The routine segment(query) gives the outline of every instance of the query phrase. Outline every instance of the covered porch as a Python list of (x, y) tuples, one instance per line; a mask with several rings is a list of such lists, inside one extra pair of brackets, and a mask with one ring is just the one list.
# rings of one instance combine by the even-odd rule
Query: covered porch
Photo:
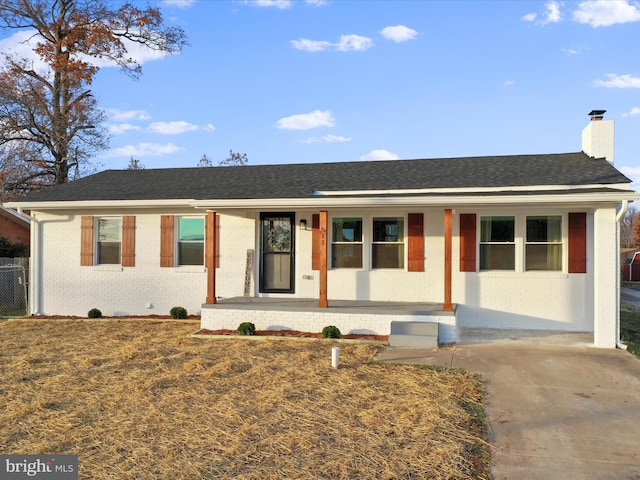
[(327, 325), (335, 325), (345, 334), (363, 334), (390, 335), (392, 322), (416, 322), (438, 324), (438, 344), (456, 342), (456, 316), (457, 304), (448, 312), (441, 303), (386, 302), (333, 300), (325, 307), (318, 306), (318, 299), (269, 297), (234, 297), (219, 300), (215, 303), (202, 305), (201, 316), (201, 327), (205, 329), (236, 329), (241, 322), (252, 322), (260, 330), (281, 330), (285, 329), (318, 332)]

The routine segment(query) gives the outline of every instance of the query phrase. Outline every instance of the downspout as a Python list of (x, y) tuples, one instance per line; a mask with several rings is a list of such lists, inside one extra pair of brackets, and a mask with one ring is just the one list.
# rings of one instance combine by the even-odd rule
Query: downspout
[(40, 297), (39, 294), (40, 275), (39, 277), (40, 260), (39, 256), (40, 248), (39, 222), (34, 215), (28, 215), (24, 213), (22, 207), (18, 207), (17, 211), (20, 216), (30, 222), (30, 251), (29, 274), (29, 311), (30, 315), (38, 315), (40, 307), (39, 302)]
[[(621, 274), (620, 255), (618, 249), (618, 254), (616, 258), (616, 280), (617, 300), (616, 323), (616, 347), (620, 349), (627, 350), (627, 345), (622, 342), (620, 338), (620, 328), (621, 286)], [(620, 224), (628, 209), (628, 200), (623, 200), (620, 206), (620, 209), (616, 216), (616, 228), (617, 236), (616, 240), (619, 248), (620, 240)]]

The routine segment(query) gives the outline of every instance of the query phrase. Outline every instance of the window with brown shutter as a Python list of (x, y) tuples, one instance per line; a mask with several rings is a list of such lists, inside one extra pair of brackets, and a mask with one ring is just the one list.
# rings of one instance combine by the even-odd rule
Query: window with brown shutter
[(94, 228), (94, 216), (82, 216), (81, 221), (81, 266), (92, 266), (94, 262), (93, 246), (94, 244), (94, 236), (93, 232)]
[(423, 213), (408, 213), (408, 271), (413, 272), (424, 272), (424, 217)]
[(160, 267), (174, 267), (174, 215), (161, 215), (161, 234), (160, 257)]
[(135, 267), (135, 224), (136, 216), (122, 216), (122, 257), (121, 261), (123, 267)]
[(587, 259), (586, 247), (587, 243), (586, 212), (568, 213), (568, 269), (569, 273), (587, 273), (586, 267)]
[(476, 272), (476, 214), (460, 214), (460, 272)]

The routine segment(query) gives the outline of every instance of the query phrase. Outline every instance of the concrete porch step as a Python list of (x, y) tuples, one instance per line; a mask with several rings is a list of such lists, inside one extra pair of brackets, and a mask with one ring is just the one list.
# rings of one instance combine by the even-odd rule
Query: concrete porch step
[(439, 324), (435, 322), (415, 322), (409, 321), (405, 322), (401, 321), (391, 321), (391, 331), (388, 340), (390, 346), (429, 348), (434, 348), (438, 346), (438, 336)]

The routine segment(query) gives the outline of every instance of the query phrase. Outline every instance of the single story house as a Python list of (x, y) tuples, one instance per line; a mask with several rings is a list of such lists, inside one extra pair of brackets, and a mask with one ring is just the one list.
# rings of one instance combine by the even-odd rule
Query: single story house
[[(30, 313), (36, 315), (85, 315), (94, 306), (107, 315), (167, 314), (173, 305), (201, 315), (203, 329), (236, 328), (241, 321), (254, 321), (257, 327), (318, 331), (325, 325), (336, 325), (344, 332), (389, 334), (392, 320), (430, 321), (439, 323), (439, 342), (455, 342), (459, 327), (533, 329), (593, 332), (594, 346), (615, 348), (619, 340), (619, 222), (629, 202), (639, 199), (629, 180), (613, 166), (613, 121), (603, 120), (601, 111), (592, 111), (592, 119), (582, 132), (582, 151), (570, 153), (330, 163), (132, 170), (108, 170), (7, 203), (32, 219)], [(376, 306), (388, 314), (375, 315)]]

